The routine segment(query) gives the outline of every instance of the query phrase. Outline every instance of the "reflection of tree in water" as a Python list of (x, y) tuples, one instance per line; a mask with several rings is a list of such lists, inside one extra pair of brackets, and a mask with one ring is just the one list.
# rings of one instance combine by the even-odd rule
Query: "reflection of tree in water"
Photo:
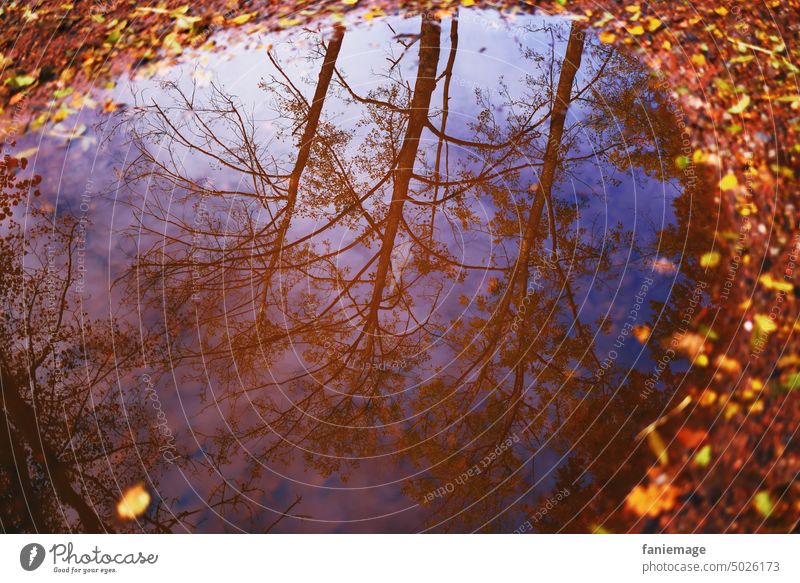
[[(15, 221), (7, 219), (2, 240), (0, 289), (3, 317), (0, 321), (0, 334), (5, 339), (0, 350), (3, 413), (0, 430), (0, 509), (0, 523), (4, 532), (67, 531), (74, 529), (96, 532), (120, 528), (112, 512), (123, 488), (140, 481), (160, 464), (159, 437), (154, 430), (151, 410), (137, 391), (120, 389), (118, 383), (152, 347), (151, 341), (107, 322), (90, 320), (74, 297), (75, 285), (81, 285), (80, 251), (83, 247), (86, 224), (67, 214), (55, 220), (34, 209), (27, 217), (25, 233)], [(142, 522), (158, 528), (159, 517), (152, 514), (141, 518)]]
[[(452, 80), (464, 39), (459, 37), (458, 15), (448, 19), (449, 49), (442, 50), (443, 25), (437, 18), (423, 18), (415, 34), (395, 34), (367, 92), (350, 82), (349, 64), (338, 62), (349, 33), (337, 26), (326, 38), (310, 32), (307, 62), (318, 72), (311, 91), (282, 63), (280, 46), (269, 53), (271, 77), (262, 86), (276, 114), (274, 135), (264, 136), (249, 109), (214, 85), (206, 96), (169, 85), (174, 102), (142, 104), (132, 123), (140, 157), (124, 171), (131, 189), (147, 184), (140, 225), (148, 234), (138, 257), (136, 280), (154, 306), (166, 302), (183, 362), (214, 375), (215, 403), (226, 419), (203, 443), (210, 464), (223, 468), (242, 441), (253, 457), (253, 469), (292, 456), (301, 447), (308, 466), (346, 478), (361, 457), (382, 456), (409, 471), (403, 491), (416, 502), (477, 464), (509, 438), (514, 441), (476, 476), (427, 505), (427, 525), (455, 529), (513, 530), (520, 515), (500, 517), (531, 485), (530, 459), (544, 447), (567, 457), (556, 470), (556, 481), (578, 492), (560, 510), (566, 518), (589, 499), (592, 482), (628, 484), (641, 467), (618, 468), (634, 447), (631, 439), (665, 404), (660, 394), (641, 404), (642, 373), (615, 365), (598, 382), (596, 373), (604, 357), (595, 345), (596, 335), (620, 331), (601, 313), (580, 314), (590, 286), (611, 285), (623, 274), (626, 253), (682, 256), (685, 224), (653, 232), (649, 241), (623, 224), (600, 230), (577, 219), (592, 212), (590, 196), (571, 202), (558, 195), (577, 182), (594, 194), (612, 172), (639, 171), (681, 188), (673, 162), (680, 140), (665, 100), (639, 62), (592, 42), (577, 23), (567, 29), (547, 22), (526, 32), (553, 35), (549, 55), (519, 44), (527, 74), (474, 89), (467, 122), (450, 104), (464, 98)], [(563, 58), (556, 56), (556, 37), (567, 43)], [(571, 106), (590, 113), (569, 116)]]

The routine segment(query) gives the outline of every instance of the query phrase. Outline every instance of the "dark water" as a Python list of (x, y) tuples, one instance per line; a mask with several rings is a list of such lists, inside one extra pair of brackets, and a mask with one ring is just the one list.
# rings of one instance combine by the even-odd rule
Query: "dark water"
[[(710, 248), (704, 224), (715, 222), (707, 192), (680, 166), (682, 131), (673, 98), (636, 56), (602, 45), (590, 30), (561, 17), (499, 15), (463, 9), (449, 17), (396, 16), (372, 20), (350, 15), (343, 27), (296, 30), (233, 42), (218, 38), (218, 51), (193, 54), (147, 78), (119, 79), (115, 90), (97, 95), (123, 105), (112, 114), (91, 106), (18, 142), (18, 150), (39, 147), (30, 170), (41, 175), (44, 216), (22, 216), (29, 239), (41, 249), (28, 262), (45, 280), (51, 271), (67, 293), (74, 326), (58, 343), (63, 377), (38, 408), (71, 478), (107, 528), (160, 531), (390, 532), (401, 531), (588, 531), (616, 508), (656, 459), (636, 435), (684, 398), (700, 349), (678, 336), (683, 318), (702, 307), (705, 287), (695, 250)], [(114, 507), (123, 489), (141, 482), (153, 497), (147, 511), (135, 521), (120, 522)], [(61, 494), (51, 529), (87, 527), (79, 509)], [(74, 225), (74, 231), (34, 230), (41, 223)]]

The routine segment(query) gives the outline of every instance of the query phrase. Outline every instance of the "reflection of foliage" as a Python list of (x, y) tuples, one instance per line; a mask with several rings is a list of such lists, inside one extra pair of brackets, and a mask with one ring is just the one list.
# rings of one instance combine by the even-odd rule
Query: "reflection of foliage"
[[(276, 133), (261, 137), (239, 103), (213, 83), (207, 93), (167, 85), (174, 102), (145, 104), (134, 114), (134, 142), (141, 156), (125, 171), (127, 185), (149, 184), (141, 225), (155, 236), (168, 224), (168, 235), (139, 252), (138, 280), (159, 304), (164, 293), (182, 328), (200, 313), (201, 339), (185, 338), (184, 355), (190, 362), (201, 357), (225, 391), (219, 397), (230, 420), (260, 460), (287, 460), (296, 445), (310, 451), (303, 459), (324, 474), (345, 477), (355, 464), (342, 458), (381, 455), (402, 448), (416, 467), (432, 469), (406, 485), (405, 493), (416, 500), (470, 468), (513, 435), (520, 443), (502, 453), (464, 488), (429, 505), (430, 523), (458, 514), (446, 528), (475, 528), (483, 517), (502, 514), (509, 496), (527, 484), (526, 462), (544, 446), (567, 456), (558, 476), (574, 479), (569, 469), (590, 464), (615, 427), (614, 451), (628, 452), (631, 437), (653, 416), (657, 397), (632, 420), (625, 407), (637, 399), (643, 376), (634, 372), (620, 391), (625, 371), (609, 371), (602, 384), (592, 380), (600, 361), (580, 308), (586, 274), (613, 281), (614, 258), (630, 240), (623, 225), (598, 235), (572, 226), (589, 210), (587, 202), (570, 205), (558, 198), (560, 187), (592, 165), (611, 163), (624, 168), (620, 147), (636, 154), (628, 162), (649, 173), (663, 146), (648, 142), (643, 120), (629, 120), (627, 145), (613, 142), (614, 129), (597, 116), (567, 118), (568, 108), (588, 96), (611, 101), (645, 77), (636, 63), (593, 43), (585, 83), (575, 82), (585, 44), (580, 26), (570, 28), (564, 62), (523, 51), (533, 70), (518, 81), (502, 79), (499, 92), (474, 91), (474, 122), (451, 121), (448, 98), (433, 99), (438, 85), (446, 95), (458, 52), (458, 19), (450, 18), (450, 45), (443, 72), (437, 71), (441, 25), (426, 19), (410, 43), (400, 39), (379, 85), (360, 95), (337, 58), (344, 31), (338, 29), (327, 41), (311, 33), (306, 61), (319, 67), (315, 85), (294, 80), (282, 46), (271, 48), (268, 81), (262, 82)], [(452, 234), (463, 230), (470, 238), (484, 232), (497, 248), (486, 256), (455, 247)], [(488, 293), (470, 291), (456, 318), (440, 317), (452, 309), (448, 288), (474, 290), (476, 277), (491, 275)], [(209, 436), (207, 451), (228, 463), (229, 426)], [(357, 120), (358, 136), (325, 113), (344, 108)], [(593, 479), (604, 479), (615, 471), (614, 460), (594, 464)], [(415, 70), (404, 60), (415, 43), (419, 52)], [(512, 516), (494, 522), (491, 529), (513, 529)], [(205, 176), (190, 172), (196, 161), (208, 161)], [(294, 227), (301, 219), (314, 219), (311, 233)], [(654, 92), (655, 114), (663, 116), (663, 100)], [(187, 214), (173, 202), (176, 195), (194, 211)], [(433, 136), (434, 147), (420, 147), (422, 135)], [(591, 423), (597, 406), (604, 410), (603, 421)], [(616, 481), (630, 484), (634, 467)], [(583, 125), (591, 129), (592, 142), (580, 135)], [(660, 137), (672, 147), (674, 132)], [(404, 390), (410, 383), (419, 384), (410, 396)], [(243, 414), (255, 406), (258, 418)]]
[(0, 143), (0, 154), (2, 158), (0, 162), (0, 222), (12, 216), (12, 209), (30, 194), (37, 197), (41, 194), (38, 187), (41, 182), (41, 176), (36, 175), (29, 178), (20, 178), (19, 173), (26, 170), (28, 163), (28, 159), (24, 157), (20, 158), (8, 155), (2, 155), (2, 146)]
[[(184, 330), (200, 313), (204, 347), (187, 342), (181, 355), (190, 363), (209, 355), (223, 387), (237, 387), (240, 367), (275, 431), (337, 455), (382, 451), (397, 443), (418, 444), (444, 424), (454, 430), (420, 448), (419, 465), (464, 450), (426, 479), (435, 484), (459, 474), (459, 467), (506, 433), (535, 418), (527, 439), (531, 453), (560, 425), (540, 414), (538, 404), (508, 405), (519, 396), (519, 379), (536, 378), (538, 400), (553, 401), (553, 420), (576, 411), (571, 424), (558, 430), (563, 444), (585, 439), (558, 470), (561, 483), (579, 478), (601, 448), (627, 453), (626, 438), (638, 428), (625, 426), (616, 442), (600, 438), (619, 429), (642, 381), (634, 373), (629, 394), (618, 394), (586, 440), (581, 425), (592, 422), (591, 407), (605, 405), (608, 395), (588, 392), (581, 357), (596, 360), (587, 336), (595, 322), (571, 330), (581, 292), (581, 275), (595, 268), (610, 278), (614, 251), (598, 255), (598, 240), (569, 230), (580, 210), (532, 188), (524, 166), (512, 164), (504, 146), (525, 127), (526, 115), (497, 120), (489, 95), (479, 95), (481, 121), (470, 138), (455, 138), (446, 104), (430, 103), (427, 131), (439, 133), (437, 155), (420, 151), (413, 161), (413, 176), (398, 214), (386, 201), (409, 118), (410, 88), (394, 79), (367, 96), (352, 95), (345, 76), (335, 78), (328, 92), (365, 104), (363, 125), (372, 129), (363, 144), (328, 119), (320, 123), (300, 185), (301, 204), (291, 213), (288, 177), (299, 158), (267, 147), (242, 117), (238, 139), (221, 141), (224, 159), (253, 180), (253, 188), (232, 190), (163, 168), (128, 178), (160, 180), (163, 193), (175, 187), (203, 218), (170, 215), (156, 196), (143, 219), (149, 227), (173, 220), (177, 234), (143, 253), (140, 261), (146, 293), (166, 282), (174, 330)], [(790, 203), (797, 169), (796, 94), (787, 81), (794, 77), (797, 46), (781, 46), (780, 29), (792, 25), (794, 1), (773, 19), (766, 5), (749, 7), (746, 19), (714, 4), (632, 6), (612, 5), (599, 22), (603, 43), (641, 41), (651, 58), (665, 63), (693, 119), (692, 152), (678, 150), (669, 105), (646, 73), (621, 54), (603, 70), (605, 84), (576, 98), (607, 106), (626, 125), (612, 128), (608, 116), (587, 116), (583, 125), (598, 136), (621, 135), (632, 150), (611, 147), (603, 158), (622, 169), (633, 166), (656, 178), (681, 184), (686, 164), (697, 164), (706, 176), (692, 194), (675, 199), (678, 228), (657, 229), (649, 255), (683, 259), (675, 295), (686, 297), (694, 280), (723, 274), (728, 256), (743, 252), (734, 291), (720, 319), (707, 307), (690, 322), (695, 331), (733, 339), (734, 354), (723, 353), (723, 343), (708, 339), (704, 362), (728, 364), (705, 375), (692, 371), (690, 394), (700, 407), (689, 422), (705, 428), (722, 412), (729, 424), (714, 430), (702, 460), (728, 450), (726, 430), (746, 418), (748, 435), (711, 478), (678, 466), (694, 454), (693, 447), (668, 444), (670, 466), (651, 472), (652, 484), (630, 487), (644, 472), (634, 463), (612, 478), (608, 490), (639, 494), (679, 489), (688, 502), (658, 506), (658, 521), (641, 521), (636, 528), (694, 529), (708, 508), (745, 528), (767, 518), (768, 526), (786, 530), (798, 512), (785, 502), (792, 490), (783, 468), (749, 501), (762, 476), (747, 452), (772, 417), (781, 421), (758, 454), (758, 465), (783, 464), (791, 453), (791, 406), (796, 403), (797, 362), (782, 359), (773, 378), (768, 377), (782, 343), (791, 341), (795, 307), (790, 293), (769, 333), (770, 347), (740, 383), (734, 376), (749, 359), (750, 335), (735, 330), (740, 316), (760, 323), (775, 304), (774, 290), (764, 285), (750, 302), (738, 304), (763, 265), (780, 278), (796, 223), (790, 211), (775, 222), (752, 219), (742, 238), (708, 209), (718, 171), (724, 173), (722, 212), (771, 215), (774, 191)], [(3, 6), (2, 97), (5, 107), (57, 98), (62, 103), (86, 81), (131, 67), (159, 61), (158, 48), (175, 55), (182, 47), (205, 42), (208, 32), (260, 21), (273, 7), (222, 16), (223, 2), (203, 1), (185, 9), (172, 0), (129, 21), (125, 3), (79, 3), (67, 10), (60, 1), (44, 1), (33, 14), (19, 6)], [(409, 383), (409, 371), (363, 368), (378, 361), (434, 363), (435, 351), (420, 357), (433, 338), (452, 351), (467, 347), (459, 366), (479, 368), (482, 380), (463, 389), (438, 418), (423, 415), (407, 432), (347, 440), (327, 423), (370, 425), (433, 406), (454, 392), (453, 382), (433, 381), (411, 399), (378, 400)], [(489, 293), (476, 295), (465, 319), (435, 322), (430, 316), (452, 282), (461, 283), (487, 265), (464, 265), (443, 234), (459, 228), (491, 231), (503, 248), (486, 263), (492, 267)], [(509, 334), (508, 323), (528, 275), (547, 263), (546, 291), (534, 294), (536, 307), (521, 318), (526, 330), (548, 329), (535, 337), (538, 355), (525, 349), (533, 340), (527, 332)], [(605, 506), (583, 482), (564, 506), (548, 516), (548, 527), (586, 529), (591, 519), (570, 515), (575, 506), (593, 503), (587, 515), (619, 501), (620, 495), (608, 496)], [(652, 303), (662, 316), (648, 347), (656, 357), (682, 319), (682, 302)], [(478, 492), (490, 492), (529, 453), (519, 448), (494, 475), (490, 472), (448, 503), (454, 508)], [(284, 142), (311, 126), (300, 94), (288, 91), (280, 108), (286, 115)], [(298, 378), (265, 380), (265, 368), (293, 349), (288, 340), (299, 341)], [(519, 225), (532, 201), (547, 215), (523, 254)], [(354, 268), (334, 244), (337, 225), (355, 229), (348, 250), (366, 250), (368, 258)], [(537, 79), (526, 103), (550, 109), (555, 78)], [(203, 114), (224, 113), (217, 121), (235, 122), (239, 109), (220, 91)], [(546, 154), (542, 134), (533, 131), (514, 154), (540, 161)], [(307, 240), (288, 229), (293, 217), (322, 219), (322, 226)], [(482, 224), (469, 203), (473, 194), (495, 207), (490, 224)], [(704, 272), (696, 259), (719, 243), (719, 272)], [(560, 159), (553, 167), (555, 192), (580, 160)], [(502, 507), (500, 494), (464, 518), (463, 526)], [(713, 378), (716, 387), (745, 386), (710, 402), (701, 388)], [(270, 439), (248, 418), (235, 428), (252, 439)], [(12, 204), (33, 185), (2, 182)], [(559, 140), (564, 151), (580, 150), (580, 142), (568, 127)], [(74, 36), (57, 32), (78, 28), (86, 32), (84, 47), (72, 47)], [(595, 464), (590, 477), (601, 483), (615, 468)], [(230, 389), (231, 412), (252, 396)], [(622, 227), (608, 237), (619, 249), (629, 242)], [(333, 382), (344, 394), (332, 398), (318, 387)], [(14, 263), (3, 254), (9, 285), (16, 280)], [(679, 386), (683, 375), (667, 373), (662, 379), (668, 387)], [(546, 258), (565, 256), (564, 250), (577, 252), (569, 266)], [(463, 158), (446, 159), (453, 144), (470, 152)], [(640, 418), (651, 419), (664, 403), (652, 403)], [(395, 236), (384, 236), (391, 216), (399, 222)], [(779, 395), (752, 401), (765, 385)], [(13, 176), (15, 160), (7, 158), (1, 176)], [(290, 398), (276, 402), (275, 388), (289, 388)], [(635, 502), (622, 512), (653, 514)], [(220, 220), (234, 197), (238, 200), (227, 223)], [(443, 378), (458, 380), (464, 372), (453, 366)], [(728, 493), (725, 475), (743, 476)], [(615, 526), (626, 529), (631, 516), (622, 514)], [(83, 72), (64, 62), (83, 58)], [(675, 488), (661, 485), (665, 476), (680, 482)], [(461, 418), (475, 401), (481, 404), (469, 418)], [(471, 441), (491, 423), (496, 431)], [(364, 402), (349, 397), (348, 391), (368, 395)], [(37, 49), (50, 37), (45, 60)], [(327, 471), (338, 470), (339, 461), (325, 461)], [(269, 442), (265, 459), (280, 451)], [(606, 47), (588, 47), (597, 54), (610, 54)], [(767, 104), (777, 123), (761, 113)], [(269, 23), (296, 24), (294, 17)], [(185, 233), (195, 241), (187, 253)], [(425, 489), (410, 485), (412, 497)], [(213, 141), (217, 128), (202, 136)], [(719, 42), (703, 43), (705, 33)], [(174, 140), (172, 127), (161, 133)], [(53, 64), (37, 70), (38, 60)]]
[(119, 493), (119, 484), (136, 480), (157, 462), (159, 452), (144, 403), (118, 387), (116, 378), (132, 368), (148, 345), (111, 323), (90, 321), (71, 299), (78, 271), (77, 250), (83, 226), (77, 219), (64, 215), (54, 225), (34, 210), (25, 236), (13, 225), (3, 243), (1, 288), (3, 312), (0, 333), (5, 340), (0, 350), (4, 412), (3, 418), (0, 477), (3, 487), (2, 521), (5, 531), (64, 531), (75, 525), (75, 514), (82, 530), (95, 532), (113, 528), (113, 503)]

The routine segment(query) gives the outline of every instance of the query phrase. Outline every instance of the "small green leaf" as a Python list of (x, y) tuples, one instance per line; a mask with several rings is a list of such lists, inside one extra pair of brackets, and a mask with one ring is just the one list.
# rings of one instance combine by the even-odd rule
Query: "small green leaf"
[(753, 505), (757, 511), (765, 517), (769, 517), (772, 513), (774, 509), (774, 505), (770, 493), (767, 491), (760, 491), (753, 497)]
[(745, 94), (737, 103), (728, 110), (729, 113), (734, 114), (739, 114), (743, 113), (745, 109), (749, 106), (751, 100), (750, 99), (749, 95)]
[(707, 467), (711, 460), (711, 455), (712, 453), (711, 446), (707, 444), (703, 447), (695, 454), (694, 459), (694, 463), (699, 467)]
[(115, 29), (109, 33), (107, 37), (106, 42), (113, 45), (119, 42), (122, 36), (121, 30)]
[(733, 89), (732, 85), (725, 80), (721, 78), (715, 78), (714, 83), (718, 90), (723, 91), (732, 91)]
[(782, 388), (788, 391), (800, 389), (800, 372), (796, 372), (788, 375), (785, 378), (781, 383)]
[(702, 335), (706, 336), (707, 339), (713, 341), (718, 341), (719, 337), (718, 333), (709, 327), (705, 325), (700, 325), (698, 328), (698, 332)]
[(10, 85), (14, 88), (20, 88), (24, 87), (29, 86), (36, 82), (36, 77), (29, 75), (21, 75), (10, 78), (6, 81), (6, 84)]
[(66, 87), (64, 88), (56, 89), (53, 94), (56, 99), (61, 99), (73, 93), (74, 91), (73, 87)]

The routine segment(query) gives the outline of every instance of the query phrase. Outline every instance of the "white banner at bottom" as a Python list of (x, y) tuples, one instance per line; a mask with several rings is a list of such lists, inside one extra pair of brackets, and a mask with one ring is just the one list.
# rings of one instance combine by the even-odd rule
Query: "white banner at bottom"
[(334, 583), (436, 581), (458, 582), (513, 581), (703, 581), (800, 582), (799, 539), (788, 535), (316, 535), (4, 535), (0, 537), (0, 581), (96, 581), (121, 582), (164, 581), (189, 577), (194, 581), (235, 580), (255, 576), (264, 581), (293, 581)]

